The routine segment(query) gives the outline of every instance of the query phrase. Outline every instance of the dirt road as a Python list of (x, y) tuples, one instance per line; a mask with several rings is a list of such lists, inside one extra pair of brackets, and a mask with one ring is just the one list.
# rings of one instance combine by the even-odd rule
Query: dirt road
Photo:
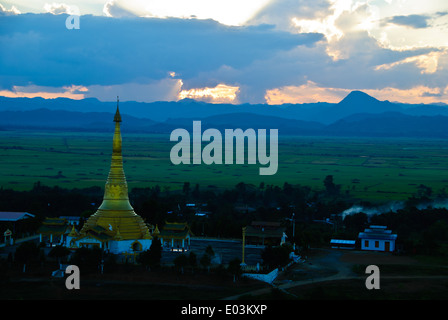
[[(418, 262), (409, 257), (399, 256), (395, 256), (389, 253), (358, 251), (349, 251), (330, 249), (313, 249), (310, 256), (304, 257), (305, 261), (294, 265), (286, 272), (281, 274), (274, 282), (273, 286), (278, 289), (283, 291), (297, 286), (316, 283), (317, 282), (348, 279), (365, 279), (365, 276), (361, 276), (353, 272), (352, 268), (354, 264), (368, 265), (369, 264), (381, 265), (386, 264), (417, 264)], [(237, 299), (243, 295), (258, 295), (270, 293), (271, 288), (265, 288), (236, 296), (229, 297), (224, 300), (230, 300)]]

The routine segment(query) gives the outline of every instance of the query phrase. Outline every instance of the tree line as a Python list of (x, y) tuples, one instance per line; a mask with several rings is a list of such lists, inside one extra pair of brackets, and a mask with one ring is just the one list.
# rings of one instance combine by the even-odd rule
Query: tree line
[[(414, 195), (408, 199), (401, 210), (370, 216), (363, 212), (346, 216), (343, 221), (340, 213), (356, 204), (370, 205), (341, 192), (341, 186), (337, 184), (333, 176), (329, 175), (322, 179), (322, 188), (317, 190), (306, 186), (286, 182), (281, 186), (260, 183), (256, 185), (239, 182), (233, 188), (223, 189), (203, 187), (185, 182), (177, 192), (158, 186), (131, 189), (129, 193), (130, 201), (135, 211), (148, 223), (162, 227), (165, 221), (187, 221), (194, 235), (227, 238), (241, 238), (241, 229), (253, 221), (281, 221), (290, 239), (302, 248), (319, 245), (327, 245), (332, 237), (356, 239), (358, 233), (371, 224), (385, 225), (399, 235), (397, 242), (404, 251), (414, 253), (437, 254), (445, 252), (445, 244), (448, 240), (448, 214), (446, 209), (428, 207), (424, 209), (417, 209), (420, 203), (433, 201), (436, 196), (429, 187), (422, 185), (418, 186)], [(85, 220), (94, 213), (101, 203), (104, 191), (99, 186), (81, 189), (68, 189), (46, 186), (36, 182), (30, 191), (18, 191), (0, 188), (1, 211), (25, 211), (36, 215), (36, 219), (31, 219), (25, 223), (16, 225), (17, 233), (36, 230), (40, 223), (45, 217), (78, 216)], [(189, 203), (194, 203), (209, 214), (199, 216), (195, 207), (185, 206)], [(331, 218), (332, 224), (318, 223)], [(295, 228), (294, 238), (291, 237), (293, 224)], [(293, 212), (295, 223), (291, 221)]]

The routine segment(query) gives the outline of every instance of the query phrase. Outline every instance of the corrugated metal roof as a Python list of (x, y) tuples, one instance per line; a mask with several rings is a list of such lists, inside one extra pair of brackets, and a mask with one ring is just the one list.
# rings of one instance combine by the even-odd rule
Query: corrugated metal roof
[(392, 230), (388, 230), (386, 226), (383, 226), (371, 225), (362, 232), (359, 233), (358, 238), (363, 239), (368, 239), (389, 240), (396, 240), (397, 236), (397, 234), (392, 234)]
[(369, 239), (388, 240), (396, 240), (397, 236), (396, 234), (389, 234), (371, 233), (367, 233), (361, 232), (358, 237), (361, 239)]
[(356, 242), (356, 240), (349, 240), (335, 239), (331, 239), (330, 243), (335, 244), (347, 244), (354, 245)]
[(23, 219), (36, 217), (34, 215), (27, 212), (0, 212), (0, 221), (17, 221)]

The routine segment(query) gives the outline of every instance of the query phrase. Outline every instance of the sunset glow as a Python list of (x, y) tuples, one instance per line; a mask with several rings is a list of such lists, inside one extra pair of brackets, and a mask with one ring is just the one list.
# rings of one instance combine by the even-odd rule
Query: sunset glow
[(206, 87), (204, 88), (196, 88), (187, 90), (183, 90), (178, 94), (179, 99), (183, 99), (188, 98), (193, 99), (215, 103), (235, 103), (237, 98), (238, 87), (225, 85), (226, 84), (220, 84), (213, 88)]
[[(346, 89), (318, 87), (314, 82), (309, 82), (301, 86), (289, 86), (268, 90), (265, 97), (268, 104), (272, 105), (276, 105), (288, 103), (294, 104), (299, 103), (314, 103), (319, 102), (338, 103), (353, 90)], [(410, 89), (400, 89), (389, 87), (381, 89), (374, 89), (360, 88), (356, 89), (364, 92), (381, 101), (388, 100), (392, 102), (413, 103), (420, 103), (427, 104), (448, 101), (448, 85), (444, 89), (432, 88), (425, 86), (417, 86)]]
[(416, 66), (421, 69), (421, 73), (435, 73), (437, 70), (439, 58), (443, 55), (448, 55), (448, 49), (443, 51), (431, 52), (432, 53), (412, 57), (406, 58), (402, 60), (395, 62), (387, 64), (380, 65), (375, 68), (375, 70), (385, 70), (390, 69), (399, 65), (407, 63), (415, 63)]
[(300, 86), (287, 86), (270, 90), (267, 91), (265, 98), (268, 104), (275, 105), (289, 103), (293, 104), (298, 103), (309, 103), (324, 102), (337, 103), (350, 92), (349, 90), (333, 88), (320, 88), (314, 82), (309, 81), (308, 83)]
[(85, 93), (89, 90), (85, 87), (81, 86), (75, 86), (73, 85), (69, 87), (65, 87), (58, 89), (47, 87), (30, 86), (28, 87), (18, 86), (14, 86), (12, 90), (0, 90), (0, 96), (12, 98), (31, 98), (40, 97), (45, 99), (66, 98), (77, 100), (85, 99)]

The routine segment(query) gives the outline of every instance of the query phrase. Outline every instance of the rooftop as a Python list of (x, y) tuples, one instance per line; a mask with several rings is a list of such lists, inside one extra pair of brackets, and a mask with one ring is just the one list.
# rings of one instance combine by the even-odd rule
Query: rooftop
[(24, 219), (36, 217), (34, 215), (27, 212), (0, 212), (0, 221), (16, 221)]
[(370, 239), (389, 240), (394, 240), (397, 238), (397, 234), (392, 234), (392, 230), (388, 230), (386, 226), (381, 226), (371, 225), (370, 227), (365, 229), (364, 232), (360, 232), (358, 236), (358, 238), (363, 239)]

